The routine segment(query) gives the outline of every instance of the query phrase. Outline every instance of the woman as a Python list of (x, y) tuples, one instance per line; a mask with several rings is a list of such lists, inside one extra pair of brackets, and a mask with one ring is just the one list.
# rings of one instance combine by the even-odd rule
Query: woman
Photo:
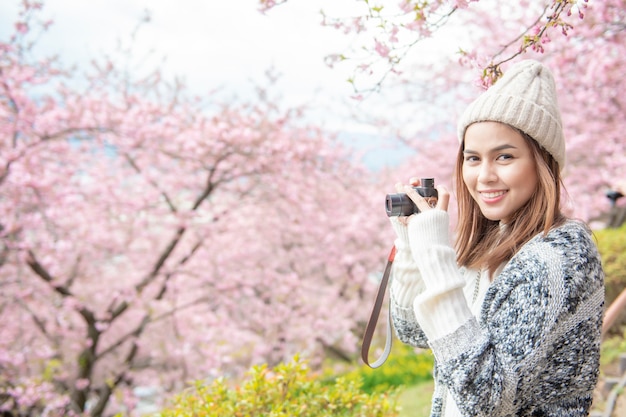
[(459, 122), (459, 148), (455, 177), (459, 211), (455, 248), (450, 245), (448, 212), (449, 192), (438, 186), (439, 200), (433, 209), (411, 188), (420, 182), (412, 178), (407, 185), (396, 184), (397, 191), (406, 193), (422, 212), (408, 217), (391, 217), (397, 236), (391, 295), (391, 311), (397, 335), (401, 341), (419, 347), (431, 347), (435, 357), (435, 387), (431, 413), (432, 417), (471, 416), (588, 416), (599, 371), (599, 350), (604, 297), (603, 273), (599, 256), (590, 232), (583, 223), (566, 218), (560, 210), (561, 171), (565, 163), (565, 146), (553, 77), (549, 70), (537, 61), (525, 60), (511, 67), (500, 80), (470, 105)]

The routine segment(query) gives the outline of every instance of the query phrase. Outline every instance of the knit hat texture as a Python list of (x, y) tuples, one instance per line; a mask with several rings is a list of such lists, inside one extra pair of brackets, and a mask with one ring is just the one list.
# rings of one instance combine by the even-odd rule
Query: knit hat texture
[(565, 143), (560, 112), (557, 99), (555, 82), (551, 71), (539, 62), (534, 60), (523, 60), (510, 67), (498, 81), (469, 105), (460, 119), (458, 125), (458, 139), (462, 143), (467, 127), (473, 123), (485, 121), (494, 121), (504, 123), (514, 127), (529, 135), (553, 156), (559, 165), (560, 169), (564, 167), (566, 158), (565, 153)]

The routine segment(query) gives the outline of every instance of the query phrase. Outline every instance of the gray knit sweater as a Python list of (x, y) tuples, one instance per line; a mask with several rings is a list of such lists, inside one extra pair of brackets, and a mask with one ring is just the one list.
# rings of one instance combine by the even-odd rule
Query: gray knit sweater
[(449, 215), (442, 210), (430, 210), (413, 217), (407, 227), (392, 219), (398, 238), (395, 243), (397, 251), (391, 287), (391, 311), (396, 334), (401, 341), (417, 347), (431, 347), (435, 357), (435, 391), (433, 397), (431, 417), (442, 417), (453, 414), (445, 411), (447, 398), (453, 398), (461, 415), (469, 417), (540, 416), (576, 417), (588, 415), (599, 370), (599, 350), (604, 298), (604, 278), (599, 255), (588, 228), (580, 222), (570, 221), (544, 235), (540, 234), (524, 245), (510, 261), (501, 267), (497, 276), (483, 293), (483, 300), (476, 317), (472, 312), (469, 294), (479, 292), (468, 290), (468, 283), (480, 283), (474, 277), (481, 272), (457, 267), (455, 251), (450, 244), (448, 235)]

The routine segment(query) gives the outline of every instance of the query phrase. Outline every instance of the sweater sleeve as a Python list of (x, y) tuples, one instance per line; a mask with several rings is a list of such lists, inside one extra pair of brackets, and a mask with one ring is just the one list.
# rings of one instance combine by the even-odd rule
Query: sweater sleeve
[(567, 225), (553, 231), (547, 236), (537, 236), (522, 247), (491, 285), (484, 301), (480, 324), (472, 318), (449, 334), (429, 341), (436, 358), (439, 379), (451, 393), (463, 415), (482, 417), (494, 417), (514, 415), (563, 415), (580, 417), (588, 415), (599, 368), (599, 349), (604, 295), (603, 276), (599, 256), (591, 239), (580, 227)]
[(423, 291), (424, 286), (417, 267), (411, 257), (409, 244), (408, 227), (400, 222), (397, 217), (390, 217), (391, 224), (397, 236), (394, 242), (396, 253), (394, 261), (391, 289), (393, 300), (398, 306), (404, 309), (411, 308), (413, 300), (419, 293)]
[(416, 297), (413, 303), (413, 311), (424, 332), (429, 340), (435, 340), (454, 332), (473, 317), (463, 292), (466, 282), (456, 263), (456, 254), (450, 243), (449, 234), (449, 217), (447, 212), (440, 210), (430, 210), (412, 218), (408, 230), (411, 253), (422, 277), (425, 289)]
[(408, 239), (408, 230), (407, 226), (399, 222), (396, 217), (390, 217), (391, 224), (398, 238), (394, 241), (396, 252), (392, 271), (390, 289), (390, 310), (394, 329), (398, 339), (404, 343), (421, 348), (429, 348), (424, 334), (416, 320), (412, 305), (417, 295), (424, 291), (424, 284), (417, 267), (411, 255)]

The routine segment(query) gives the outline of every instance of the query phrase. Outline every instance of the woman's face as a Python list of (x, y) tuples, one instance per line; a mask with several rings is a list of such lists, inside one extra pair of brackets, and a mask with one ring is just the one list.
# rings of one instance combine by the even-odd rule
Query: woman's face
[(530, 146), (521, 134), (506, 124), (495, 122), (480, 122), (472, 124), (467, 128), (464, 140), (463, 165), (462, 170), (464, 183), (473, 198), (477, 203), (483, 215), (490, 220), (508, 222), (513, 214), (529, 200), (537, 188), (538, 184), (538, 176), (535, 163)]

